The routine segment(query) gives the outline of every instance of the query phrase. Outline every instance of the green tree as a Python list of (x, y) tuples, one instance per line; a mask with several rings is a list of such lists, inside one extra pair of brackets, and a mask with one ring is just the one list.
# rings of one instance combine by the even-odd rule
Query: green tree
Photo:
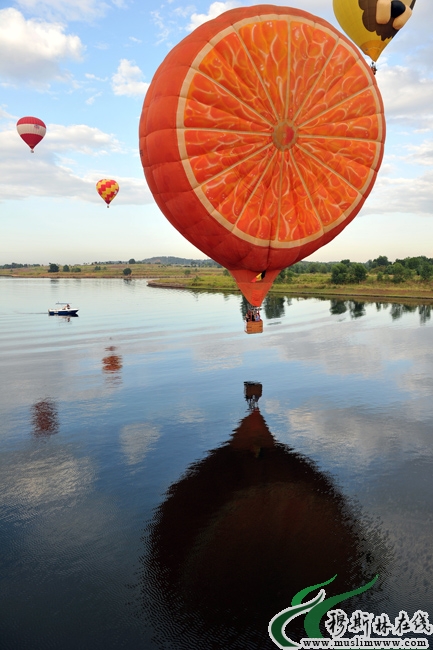
[(129, 259), (128, 264), (135, 264), (136, 262), (134, 258), (130, 258), (132, 259)]
[(49, 265), (48, 272), (52, 273), (56, 273), (59, 272), (59, 265), (53, 263), (49, 263)]
[(420, 268), (420, 277), (422, 281), (429, 281), (431, 278), (433, 274), (433, 266), (427, 262), (423, 262)]
[(128, 267), (124, 269), (123, 270), (123, 274), (126, 276), (130, 276), (132, 272), (130, 268)]
[(189, 269), (185, 269), (184, 274), (186, 276), (190, 276), (191, 272), (191, 270)]
[(399, 262), (397, 262), (392, 265), (393, 282), (396, 283), (400, 283), (404, 282), (405, 278), (405, 267)]
[(337, 263), (332, 267), (331, 276), (331, 282), (334, 284), (343, 284), (347, 282), (348, 272), (348, 268), (346, 264), (342, 263)]
[(390, 264), (389, 263), (387, 256), (379, 256), (379, 257), (373, 260), (372, 263), (373, 267), (386, 267)]
[(63, 267), (63, 272), (70, 272), (70, 268), (69, 265), (65, 264)]
[(352, 263), (349, 268), (348, 278), (348, 282), (353, 283), (358, 283), (365, 281), (367, 277), (367, 271), (364, 265), (360, 263)]

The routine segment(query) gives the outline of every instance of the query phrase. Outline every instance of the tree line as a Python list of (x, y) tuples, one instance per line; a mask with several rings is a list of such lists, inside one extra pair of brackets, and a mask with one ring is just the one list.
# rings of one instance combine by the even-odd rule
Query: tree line
[(429, 281), (433, 276), (433, 259), (425, 256), (409, 257), (391, 262), (387, 256), (381, 255), (376, 258), (363, 263), (355, 262), (345, 259), (338, 262), (313, 262), (301, 261), (281, 271), (275, 282), (289, 283), (299, 274), (330, 274), (330, 281), (334, 284), (359, 284), (367, 279), (368, 274), (376, 274), (378, 281), (392, 281), (398, 284), (417, 276), (423, 281)]
[[(339, 262), (315, 262), (301, 261), (281, 271), (276, 279), (276, 283), (289, 283), (301, 274), (325, 274), (330, 275), (330, 282), (334, 284), (358, 284), (366, 280), (368, 275), (376, 275), (378, 281), (391, 281), (395, 283), (401, 283), (417, 277), (422, 281), (430, 281), (433, 277), (433, 259), (425, 256), (408, 257), (391, 262), (386, 255), (381, 255), (376, 258), (365, 262), (352, 262), (348, 259), (344, 259)], [(49, 262), (48, 272), (52, 273), (63, 272), (70, 272), (77, 273), (82, 271), (80, 266), (61, 265)], [(127, 262), (118, 261), (94, 262), (90, 265), (84, 266), (93, 266), (94, 271), (105, 270), (106, 265), (117, 264), (126, 264), (131, 265), (138, 264), (134, 258), (130, 258)], [(40, 264), (20, 264), (15, 262), (1, 266), (0, 269), (7, 269), (40, 267)], [(191, 266), (209, 266), (209, 260), (188, 260)], [(179, 260), (184, 258), (157, 258), (159, 264), (165, 259)], [(124, 269), (124, 275), (131, 274), (131, 270)]]

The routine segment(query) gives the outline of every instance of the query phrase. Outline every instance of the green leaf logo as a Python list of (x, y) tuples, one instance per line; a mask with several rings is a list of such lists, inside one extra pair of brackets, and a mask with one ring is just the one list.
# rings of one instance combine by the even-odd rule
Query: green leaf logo
[(332, 578), (325, 582), (308, 587), (300, 591), (293, 597), (291, 606), (283, 610), (274, 616), (271, 620), (268, 627), (269, 634), (274, 643), (283, 650), (289, 648), (301, 648), (300, 644), (293, 641), (285, 634), (285, 629), (288, 623), (296, 617), (305, 613), (304, 628), (309, 638), (322, 638), (323, 636), (320, 631), (320, 622), (324, 614), (331, 609), (337, 604), (355, 595), (361, 594), (374, 585), (379, 576), (377, 575), (367, 584), (357, 589), (325, 599), (326, 593), (324, 589), (320, 589), (319, 593), (312, 599), (304, 603), (302, 601), (309, 593), (330, 583), (336, 578), (336, 574)]

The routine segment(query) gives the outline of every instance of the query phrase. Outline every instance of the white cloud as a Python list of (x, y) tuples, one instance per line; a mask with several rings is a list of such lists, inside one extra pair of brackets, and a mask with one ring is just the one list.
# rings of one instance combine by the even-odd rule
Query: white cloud
[[(98, 0), (17, 0), (17, 4), (26, 12), (52, 20), (78, 20), (91, 21), (98, 17), (102, 17), (111, 6), (105, 2)], [(114, 6), (119, 6), (119, 3), (113, 1)]]
[[(66, 197), (95, 203), (101, 200), (95, 189), (95, 185), (98, 180), (105, 177), (113, 177), (113, 166), (109, 154), (129, 153), (113, 135), (86, 125), (74, 125), (68, 126), (48, 124), (45, 139), (38, 145), (33, 155), (18, 135), (14, 127), (0, 132), (0, 192), (1, 202), (10, 199), (21, 200), (33, 197), (44, 197), (53, 198)], [(119, 183), (121, 189), (115, 203), (138, 205), (152, 202), (152, 197), (143, 176), (131, 177), (116, 174), (114, 177)], [(94, 161), (103, 157), (104, 163)]]
[(60, 62), (65, 59), (81, 60), (85, 48), (78, 36), (64, 34), (64, 25), (33, 20), (26, 20), (20, 12), (12, 8), (0, 10), (0, 79), (6, 82), (26, 82), (36, 85), (44, 85), (53, 80), (65, 80), (69, 77), (59, 66)]
[(110, 152), (125, 152), (121, 144), (113, 134), (106, 133), (95, 127), (91, 127), (83, 124), (66, 126), (54, 124), (48, 125), (49, 133), (49, 140), (44, 142), (45, 147), (53, 152), (68, 151), (73, 151), (89, 155), (104, 155)]
[(387, 120), (400, 122), (405, 126), (419, 128), (433, 128), (433, 78), (422, 76), (420, 70), (414, 67), (392, 66), (385, 65), (379, 69), (377, 76), (378, 84), (383, 98)]
[(108, 77), (102, 78), (90, 73), (85, 73), (85, 77), (88, 79), (103, 82), (107, 81)]
[(429, 140), (422, 143), (418, 146), (408, 146), (407, 149), (409, 153), (409, 159), (417, 164), (425, 166), (429, 166), (433, 165), (433, 140)]
[(167, 40), (173, 30), (173, 27), (168, 25), (165, 21), (160, 12), (155, 10), (150, 12), (152, 17), (153, 23), (158, 27), (159, 31), (157, 35), (158, 36), (157, 45)]
[(132, 61), (125, 59), (121, 59), (116, 73), (113, 74), (112, 79), (112, 87), (115, 95), (134, 96), (138, 96), (143, 98), (146, 93), (149, 86), (149, 83), (143, 81), (143, 74), (139, 67)]
[(363, 209), (363, 214), (407, 213), (420, 214), (433, 216), (433, 170), (417, 178), (403, 178), (405, 177), (394, 178), (384, 177), (379, 174), (373, 191)]
[(94, 95), (88, 98), (85, 102), (88, 105), (93, 105), (97, 97), (101, 96), (102, 94), (103, 93), (99, 92)]
[(193, 13), (191, 16), (191, 21), (187, 28), (188, 31), (192, 31), (200, 25), (210, 20), (215, 18), (226, 11), (233, 8), (238, 7), (240, 3), (229, 0), (225, 2), (213, 2), (210, 6), (207, 14), (201, 14)]
[(187, 6), (183, 6), (175, 8), (173, 12), (176, 16), (180, 16), (184, 18), (189, 17), (195, 11), (196, 7), (193, 5), (189, 5)]
[(13, 116), (7, 112), (5, 107), (4, 105), (0, 105), (0, 119), (16, 119), (15, 116)]

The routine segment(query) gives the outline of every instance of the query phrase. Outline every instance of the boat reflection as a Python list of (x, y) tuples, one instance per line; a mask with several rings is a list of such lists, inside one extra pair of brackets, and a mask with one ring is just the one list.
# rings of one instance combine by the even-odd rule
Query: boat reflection
[(52, 435), (57, 433), (59, 428), (58, 412), (56, 404), (52, 400), (46, 399), (38, 402), (33, 405), (31, 418), (33, 427), (33, 435), (40, 437)]
[(70, 322), (71, 320), (72, 319), (79, 318), (78, 314), (71, 314), (67, 316), (58, 316), (59, 322)]
[[(275, 648), (267, 632), (268, 622), (277, 612), (290, 605), (292, 597), (300, 590), (338, 575), (327, 589), (327, 595), (339, 594), (368, 582), (376, 573), (384, 570), (387, 554), (385, 546), (374, 532), (361, 523), (359, 516), (334, 484), (331, 477), (320, 471), (313, 462), (274, 438), (258, 408), (262, 387), (259, 383), (247, 382), (244, 389), (249, 411), (226, 444), (209, 452), (206, 458), (191, 466), (181, 479), (170, 487), (165, 499), (157, 509), (144, 537), (146, 551), (142, 561), (141, 583), (142, 606), (150, 618), (161, 647), (233, 649)], [(299, 618), (290, 623), (290, 638), (306, 636)]]

